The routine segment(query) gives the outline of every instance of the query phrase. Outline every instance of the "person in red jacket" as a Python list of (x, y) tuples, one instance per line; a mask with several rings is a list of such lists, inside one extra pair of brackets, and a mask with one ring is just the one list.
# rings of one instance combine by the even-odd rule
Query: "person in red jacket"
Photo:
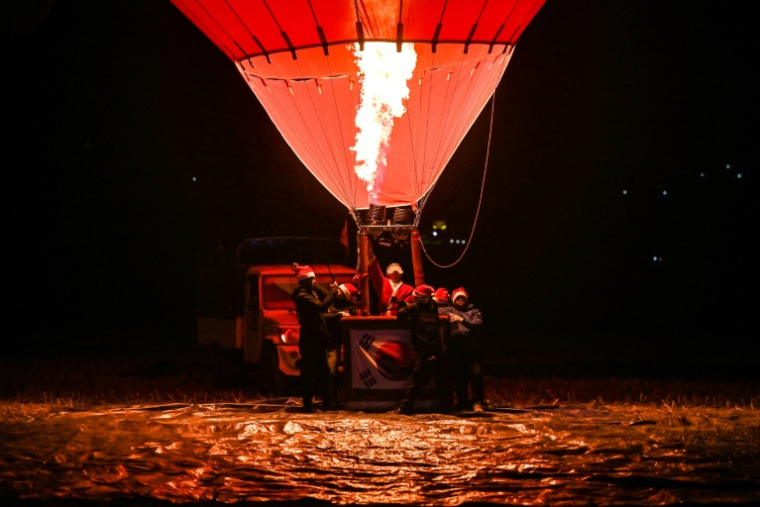
[(402, 301), (411, 296), (414, 290), (412, 286), (405, 283), (402, 281), (403, 270), (398, 263), (391, 263), (386, 267), (386, 277), (383, 274), (378, 261), (370, 246), (368, 272), (373, 288), (378, 297), (378, 301), (376, 310), (376, 314), (381, 315), (391, 315), (395, 316), (398, 310), (398, 302)]

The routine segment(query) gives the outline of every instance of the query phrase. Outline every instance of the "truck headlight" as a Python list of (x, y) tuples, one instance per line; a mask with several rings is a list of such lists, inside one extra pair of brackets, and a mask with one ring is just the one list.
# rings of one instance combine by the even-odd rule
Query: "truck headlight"
[(296, 345), (299, 343), (300, 333), (300, 329), (288, 329), (282, 331), (280, 336), (282, 344)]

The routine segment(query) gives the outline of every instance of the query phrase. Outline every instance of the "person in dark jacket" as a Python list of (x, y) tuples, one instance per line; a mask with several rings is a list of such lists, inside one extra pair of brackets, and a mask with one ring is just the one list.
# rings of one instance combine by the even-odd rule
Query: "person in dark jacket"
[(346, 283), (338, 286), (338, 290), (334, 299), (328, 310), (324, 316), (328, 329), (330, 337), (327, 346), (327, 360), (329, 371), (329, 388), (330, 404), (336, 407), (338, 406), (338, 397), (337, 393), (338, 387), (338, 371), (341, 347), (343, 342), (342, 329), (339, 321), (344, 317), (351, 316), (359, 314), (358, 291), (356, 287), (350, 283)]
[(333, 302), (337, 288), (337, 284), (333, 283), (328, 291), (317, 284), (314, 273), (309, 266), (300, 266), (294, 263), (293, 268), (296, 273), (299, 285), (293, 292), (291, 297), (295, 303), (297, 316), (300, 328), (299, 351), (301, 355), (301, 380), (304, 411), (313, 412), (313, 398), (316, 390), (320, 394), (323, 400), (323, 408), (332, 409), (329, 392), (329, 372), (327, 360), (327, 348), (330, 337), (323, 313), (327, 311)]
[(393, 412), (398, 413), (411, 414), (415, 400), (428, 383), (431, 377), (434, 378), (439, 397), (439, 408), (442, 413), (450, 410), (450, 390), (446, 372), (445, 343), (441, 333), (439, 322), (439, 313), (435, 303), (432, 299), (434, 289), (427, 285), (420, 285), (413, 290), (414, 301), (398, 310), (397, 318), (401, 321), (408, 322), (411, 329), (412, 345), (417, 355), (414, 366), (412, 380), (398, 409)]
[[(456, 408), (461, 410), (472, 409), (476, 411), (481, 411), (484, 400), (484, 386), (481, 359), (482, 347), (480, 341), (480, 331), (483, 322), (481, 312), (469, 303), (469, 296), (465, 289), (461, 287), (451, 293), (452, 305), (440, 309), (440, 313), (448, 315), (451, 328), (451, 335), (449, 353), (449, 367), (457, 399)], [(471, 401), (468, 392), (471, 387), (473, 396)]]

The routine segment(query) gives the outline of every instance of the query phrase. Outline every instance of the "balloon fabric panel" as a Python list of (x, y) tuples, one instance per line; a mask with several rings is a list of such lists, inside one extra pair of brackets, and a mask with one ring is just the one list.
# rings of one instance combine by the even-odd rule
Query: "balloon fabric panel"
[[(495, 90), (507, 66), (518, 36), (543, 4), (543, 0), (470, 1), (456, 0), (381, 1), (301, 0), (171, 0), (230, 57), (287, 142), (307, 168), (349, 210), (365, 209), (371, 204), (390, 206), (418, 205), (427, 196), (453, 154)], [(414, 63), (411, 79), (405, 78), (403, 110), (390, 119), (376, 121), (389, 126), (376, 150), (377, 178), (369, 183), (357, 178), (357, 166), (365, 164), (366, 155), (357, 161), (358, 134), (373, 133), (373, 123), (360, 125), (357, 113), (362, 105), (362, 93), (365, 80), (378, 78), (360, 69), (359, 62), (371, 47), (388, 55), (388, 61), (393, 61), (402, 43)], [(380, 113), (386, 106), (374, 104)]]

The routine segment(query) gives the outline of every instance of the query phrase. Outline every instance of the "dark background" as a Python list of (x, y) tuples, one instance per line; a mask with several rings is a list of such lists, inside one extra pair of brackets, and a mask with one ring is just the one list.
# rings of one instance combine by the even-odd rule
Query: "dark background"
[[(549, 0), (525, 31), (497, 93), (491, 156), (481, 211), (470, 249), (460, 264), (446, 271), (426, 263), (426, 280), (435, 286), (466, 287), (487, 321), (489, 362), (547, 363), (567, 358), (642, 359), (737, 363), (758, 359), (755, 256), (750, 244), (758, 229), (754, 191), (757, 174), (757, 42), (753, 10), (748, 2)], [(92, 0), (5, 2), (3, 9), (3, 255), (3, 344), (45, 347), (49, 343), (143, 342), (194, 343), (197, 269), (220, 238), (229, 251), (246, 238), (275, 235), (339, 236), (347, 211), (304, 169), (225, 55), (167, 0), (96, 1)], [(446, 219), (452, 237), (467, 238), (475, 216), (487, 144), (489, 111), (487, 107), (446, 169), (425, 210), (420, 229), (428, 233), (434, 219)], [(450, 263), (461, 254), (461, 246), (435, 253), (437, 263)], [(407, 253), (376, 249), (383, 265)]]

